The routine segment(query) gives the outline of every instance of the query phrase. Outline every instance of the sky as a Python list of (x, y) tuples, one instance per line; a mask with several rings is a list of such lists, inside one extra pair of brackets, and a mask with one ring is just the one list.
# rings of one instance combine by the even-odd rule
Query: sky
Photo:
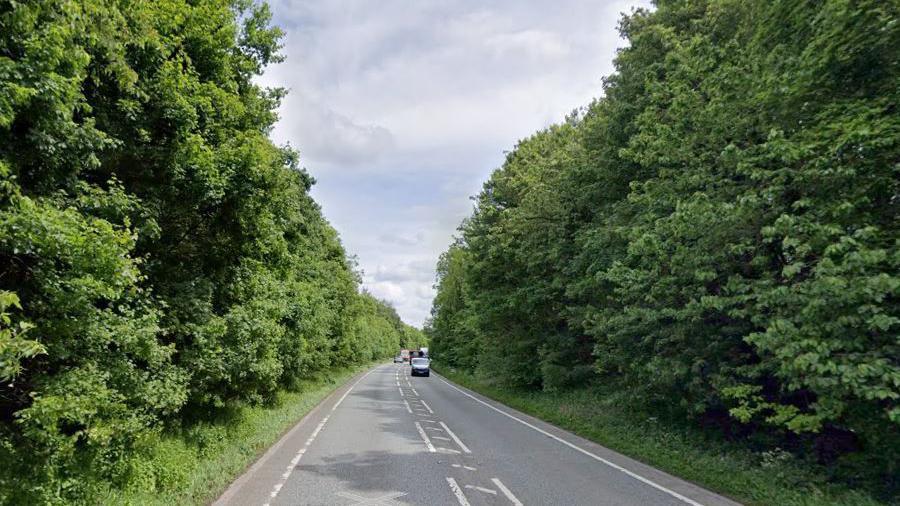
[(279, 111), (280, 119), (271, 135), (276, 143), (298, 148), (303, 166), (318, 180), (312, 192), (330, 223), (336, 228), (348, 253), (357, 256), (365, 290), (393, 304), (405, 322), (420, 327), (430, 312), (437, 258), (451, 243), (459, 223), (473, 210), (471, 198), (519, 140), (563, 119), (565, 115), (602, 94), (602, 78), (612, 73), (616, 49), (625, 45), (615, 28), (622, 14), (649, 2), (588, 0), (525, 1), (355, 0), (269, 0), (275, 24), (284, 30), (283, 63), (269, 67), (259, 81), (261, 85), (285, 87), (290, 91)]

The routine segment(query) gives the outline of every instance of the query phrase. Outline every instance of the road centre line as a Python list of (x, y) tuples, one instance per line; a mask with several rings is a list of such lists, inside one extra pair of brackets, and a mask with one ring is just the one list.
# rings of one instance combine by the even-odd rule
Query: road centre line
[(492, 481), (508, 499), (512, 502), (514, 506), (524, 506), (512, 493), (498, 478), (492, 478)]
[(455, 479), (451, 477), (446, 477), (446, 479), (460, 506), (470, 506), (470, 505)]
[(439, 379), (447, 385), (462, 394), (495, 411), (567, 446), (577, 451), (652, 487), (693, 506), (703, 506), (702, 504), (656, 483), (651, 480), (597, 455), (574, 444), (535, 426), (532, 424), (495, 407), (479, 399), (455, 386), (442, 378)]
[(423, 429), (421, 425), (417, 422), (414, 423), (420, 435), (424, 441), (429, 452), (434, 452), (436, 451), (428, 436)]
[(445, 423), (441, 421), (440, 424), (448, 435), (452, 438), (457, 445), (466, 453), (471, 453), (468, 447), (457, 437), (455, 433), (453, 433)]

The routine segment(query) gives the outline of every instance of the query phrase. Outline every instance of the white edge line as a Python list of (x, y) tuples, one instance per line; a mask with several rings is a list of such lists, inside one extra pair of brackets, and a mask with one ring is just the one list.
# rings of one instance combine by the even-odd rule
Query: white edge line
[[(292, 465), (287, 468), (286, 472), (282, 474), (281, 480), (275, 485), (270, 493), (270, 497), (274, 499), (278, 494), (296, 467), (296, 462), (299, 462), (307, 447), (312, 443), (328, 421), (331, 415), (329, 414), (324, 417), (310, 436), (306, 441), (304, 445), (291, 461)], [(371, 373), (376, 369), (372, 369), (356, 381), (340, 398), (331, 409), (333, 413), (337, 408), (357, 385)]]
[(458, 484), (457, 484), (456, 480), (450, 477), (447, 477), (446, 480), (461, 506), (470, 506), (470, 505)]
[(625, 468), (563, 439), (493, 406), (477, 398), (455, 386), (442, 378), (440, 378), (442, 382), (466, 396), (487, 407), (536, 431), (594, 459), (631, 477), (663, 492), (684, 502), (693, 506), (703, 506), (702, 504), (671, 490)]
[(432, 453), (436, 451), (433, 445), (422, 427), (418, 422), (414, 422), (417, 429), (425, 443), (428, 450)]
[[(301, 429), (302, 423), (314, 415), (325, 404), (332, 394), (330, 394), (321, 401), (299, 420), (274, 444), (258, 459), (252, 464), (248, 470), (232, 482), (230, 486), (216, 499), (213, 505), (218, 505), (227, 504), (240, 489), (266, 464), (295, 433)], [(381, 367), (377, 366), (360, 377), (358, 381), (353, 384), (348, 391), (353, 389), (357, 384), (370, 374)], [(347, 395), (345, 393), (341, 400)]]
[(524, 506), (512, 493), (498, 478), (492, 478), (492, 481), (511, 502), (516, 506)]
[(472, 453), (469, 449), (449, 428), (445, 423), (441, 421), (439, 423), (444, 429), (447, 433), (462, 450), (466, 453)]

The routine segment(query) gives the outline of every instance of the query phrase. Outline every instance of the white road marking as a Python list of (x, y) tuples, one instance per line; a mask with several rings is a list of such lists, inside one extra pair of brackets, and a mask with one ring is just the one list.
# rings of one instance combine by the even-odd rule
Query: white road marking
[[(330, 413), (322, 419), (311, 435), (305, 442), (303, 447), (299, 449), (291, 461), (291, 465), (287, 467), (285, 472), (281, 476), (281, 480), (275, 485), (270, 493), (270, 497), (274, 499), (278, 494), (284, 485), (299, 461), (305, 453), (307, 449), (324, 427), (330, 417)], [(361, 377), (352, 385), (347, 390), (334, 405), (330, 412), (334, 412), (337, 408), (346, 398), (354, 388), (370, 374), (378, 368), (369, 371)], [(280, 446), (281, 442), (275, 446)]]
[(437, 448), (437, 449), (444, 452), (449, 453), (456, 454), (460, 454), (462, 453), (458, 450), (440, 447)]
[(440, 422), (440, 424), (443, 428), (447, 434), (449, 434), (456, 444), (466, 453), (472, 453), (469, 449), (449, 428), (444, 422)]
[(469, 485), (465, 485), (465, 488), (470, 489), (478, 490), (478, 491), (495, 495), (497, 494), (496, 490), (486, 488), (477, 486)]
[(473, 471), (477, 470), (477, 468), (464, 465), (456, 464), (451, 464), (452, 467), (457, 468), (461, 468)]
[(420, 400), (421, 404), (430, 412), (428, 413), (434, 414), (434, 412), (430, 407), (424, 400)]
[(402, 389), (398, 385), (398, 389), (402, 397), (405, 397), (405, 395)]
[(512, 493), (498, 478), (492, 478), (492, 481), (501, 491), (513, 504), (515, 506), (524, 506)]
[[(394, 503), (392, 500), (406, 495), (406, 492), (397, 492), (389, 493), (379, 497), (372, 498), (368, 498), (344, 491), (335, 493), (335, 495), (356, 501), (352, 506), (370, 505), (373, 506), (387, 506)], [(382, 501), (389, 501), (387, 503)]]
[(404, 401), (403, 401), (408, 412), (411, 414), (413, 413), (408, 403), (404, 398)]
[(419, 396), (419, 393), (413, 388), (411, 388), (412, 392), (417, 396)]
[(458, 503), (462, 506), (471, 506), (454, 478), (448, 477), (447, 476), (446, 480), (457, 499)]
[(441, 436), (432, 436), (433, 439), (438, 439), (446, 441), (452, 441), (450, 440), (452, 439)]
[(702, 504), (667, 488), (623, 467), (563, 439), (533, 425), (521, 419), (495, 407), (477, 398), (455, 386), (442, 378), (440, 378), (445, 384), (464, 395), (489, 408), (536, 431), (604, 464), (652, 487), (693, 506), (703, 506)]
[(418, 422), (414, 422), (417, 429), (425, 443), (427, 448), (432, 453), (436, 451), (430, 440), (420, 424)]
[(426, 430), (439, 431), (443, 431), (443, 429), (435, 427), (426, 427)]

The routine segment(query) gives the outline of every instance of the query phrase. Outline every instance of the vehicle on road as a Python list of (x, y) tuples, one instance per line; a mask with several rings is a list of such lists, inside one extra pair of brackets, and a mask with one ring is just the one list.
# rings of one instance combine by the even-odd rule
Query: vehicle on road
[(400, 355), (396, 355), (393, 360), (394, 363), (403, 363), (404, 361), (403, 357)]
[(421, 376), (430, 377), (430, 367), (429, 360), (425, 358), (416, 357), (411, 359), (411, 376)]
[(402, 349), (400, 352), (401, 358), (403, 363), (405, 363), (409, 362), (410, 356), (410, 350), (406, 349)]

